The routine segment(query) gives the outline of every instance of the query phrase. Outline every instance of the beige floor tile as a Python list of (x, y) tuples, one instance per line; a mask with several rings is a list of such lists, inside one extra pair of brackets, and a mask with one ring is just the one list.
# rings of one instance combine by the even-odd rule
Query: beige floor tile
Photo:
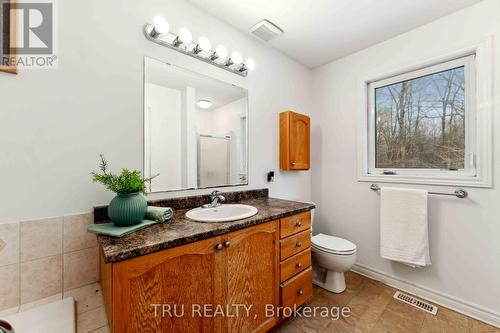
[(98, 329), (91, 332), (92, 333), (110, 333), (110, 331), (109, 326), (106, 326), (102, 327)]
[(76, 302), (76, 309), (78, 314), (100, 307), (104, 305), (103, 298), (101, 290), (99, 283), (94, 283), (89, 285), (74, 289), (64, 292), (64, 297), (73, 297)]
[(19, 306), (19, 278), (20, 274), (19, 269), (19, 264), (13, 264), (0, 267), (0, 310), (5, 310), (13, 308)]
[(421, 332), (426, 333), (466, 333), (468, 329), (468, 318), (456, 312), (447, 309), (443, 307), (440, 307), (436, 316), (428, 314), (425, 315), (425, 318), (423, 323)]
[(57, 294), (62, 293), (62, 258), (61, 254), (56, 256), (48, 257), (26, 262), (20, 264), (21, 270), (21, 304), (28, 303), (48, 297)]
[(64, 290), (66, 291), (90, 284), (98, 281), (98, 247), (93, 247), (95, 248), (86, 249), (64, 254)]
[(86, 333), (94, 331), (107, 325), (107, 320), (105, 311), (104, 307), (100, 307), (77, 315), (77, 333)]
[(495, 327), (479, 321), (471, 318), (468, 318), (468, 333), (500, 333), (500, 328)]
[(18, 263), (20, 254), (19, 253), (19, 223), (2, 223), (0, 226), (0, 266)]
[(388, 308), (386, 309), (373, 328), (372, 333), (416, 333), (420, 332), (423, 320), (423, 316), (418, 319), (411, 317), (404, 313), (400, 314)]
[(74, 215), (64, 216), (63, 235), (63, 249), (64, 253), (80, 250), (97, 246), (97, 240), (96, 235), (91, 233), (87, 232), (87, 226), (93, 223), (93, 214), (89, 212), (89, 213), (78, 214)]
[(386, 310), (397, 314), (404, 318), (417, 322), (421, 324), (425, 318), (426, 312), (405, 303), (397, 300), (393, 298), (388, 305)]
[(20, 254), (21, 262), (24, 262), (45, 257), (58, 255), (62, 253), (62, 217), (58, 218), (55, 218), (39, 220), (25, 221), (20, 223)]

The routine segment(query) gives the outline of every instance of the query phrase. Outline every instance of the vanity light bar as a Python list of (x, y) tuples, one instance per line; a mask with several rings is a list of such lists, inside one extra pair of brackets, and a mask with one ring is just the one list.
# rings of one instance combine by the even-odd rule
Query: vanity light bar
[[(228, 50), (222, 45), (218, 45), (215, 51), (212, 50), (210, 42), (207, 37), (202, 36), (197, 44), (192, 45), (193, 38), (190, 31), (182, 27), (177, 35), (169, 32), (170, 28), (169, 23), (163, 18), (158, 16), (153, 19), (153, 24), (146, 24), (144, 27), (144, 34), (147, 39), (155, 43), (203, 61), (241, 76), (246, 77), (249, 70), (255, 69), (255, 63), (253, 59), (247, 59), (244, 63), (240, 54), (235, 51), (228, 58)], [(170, 41), (166, 40), (165, 36), (169, 36)]]

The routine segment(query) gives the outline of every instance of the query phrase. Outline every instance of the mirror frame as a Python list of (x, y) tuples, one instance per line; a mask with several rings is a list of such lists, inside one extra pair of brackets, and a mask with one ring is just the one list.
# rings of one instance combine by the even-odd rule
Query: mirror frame
[(249, 90), (233, 83), (228, 82), (215, 77), (194, 71), (151, 56), (143, 56), (143, 69), (142, 90), (143, 94), (142, 109), (143, 134), (142, 136), (143, 140), (142, 144), (143, 154), (143, 160), (142, 162), (143, 166), (142, 170), (143, 177), (146, 177), (146, 163), (147, 153), (145, 147), (146, 139), (146, 125), (145, 116), (146, 108), (145, 110), (146, 102), (146, 61), (149, 59), (160, 62), (180, 70), (184, 71), (223, 83), (231, 85), (246, 91), (247, 98), (246, 127), (246, 134), (247, 138), (246, 143), (246, 175), (247, 175), (245, 183), (220, 185), (216, 186), (200, 187), (191, 187), (179, 189), (151, 192), (151, 182), (147, 186), (148, 194), (167, 193), (188, 191), (218, 188), (229, 188), (243, 186), (248, 186), (250, 183), (250, 127), (250, 107)]

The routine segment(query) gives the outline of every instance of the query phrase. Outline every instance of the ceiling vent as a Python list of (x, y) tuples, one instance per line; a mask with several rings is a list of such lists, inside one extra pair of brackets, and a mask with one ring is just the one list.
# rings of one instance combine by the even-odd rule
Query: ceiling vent
[(276, 25), (265, 19), (252, 26), (249, 30), (251, 34), (262, 40), (267, 42), (280, 36), (285, 32)]

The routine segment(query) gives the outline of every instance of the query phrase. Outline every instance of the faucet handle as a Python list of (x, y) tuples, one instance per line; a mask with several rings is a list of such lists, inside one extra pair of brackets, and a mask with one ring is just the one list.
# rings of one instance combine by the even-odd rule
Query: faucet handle
[(210, 196), (212, 199), (220, 195), (221, 192), (217, 190), (215, 190), (211, 192)]

